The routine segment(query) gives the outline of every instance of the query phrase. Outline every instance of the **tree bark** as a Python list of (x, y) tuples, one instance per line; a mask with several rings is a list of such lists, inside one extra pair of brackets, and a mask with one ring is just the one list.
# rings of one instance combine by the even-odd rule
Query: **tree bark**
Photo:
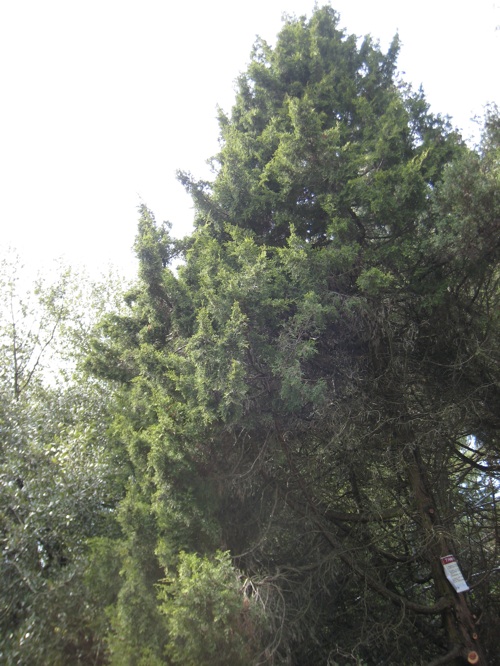
[(480, 644), (472, 613), (467, 604), (464, 593), (457, 593), (447, 579), (440, 558), (453, 553), (454, 549), (451, 540), (444, 529), (428, 482), (424, 464), (419, 449), (415, 446), (412, 452), (412, 457), (408, 467), (408, 476), (410, 487), (414, 497), (418, 522), (423, 533), (423, 541), (434, 584), (436, 599), (447, 598), (450, 603), (441, 611), (443, 624), (449, 644), (449, 653), (434, 660), (431, 664), (446, 663), (456, 666), (467, 664), (477, 664), (481, 666), (487, 666), (486, 656)]

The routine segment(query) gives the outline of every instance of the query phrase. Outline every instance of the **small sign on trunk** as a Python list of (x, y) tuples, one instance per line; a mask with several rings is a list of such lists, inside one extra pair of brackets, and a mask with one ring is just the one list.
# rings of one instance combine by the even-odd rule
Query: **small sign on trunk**
[(466, 582), (459, 567), (455, 557), (452, 555), (448, 555), (440, 558), (443, 566), (446, 577), (457, 593), (461, 593), (470, 589)]

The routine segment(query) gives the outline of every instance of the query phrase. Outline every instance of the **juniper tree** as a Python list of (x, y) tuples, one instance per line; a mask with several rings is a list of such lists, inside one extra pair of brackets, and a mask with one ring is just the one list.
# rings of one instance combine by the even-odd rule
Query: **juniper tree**
[[(196, 230), (185, 242), (176, 244), (143, 206), (136, 248), (141, 262), (140, 283), (129, 296), (130, 316), (106, 322), (107, 337), (91, 360), (97, 371), (122, 376), (125, 407), (118, 420), (134, 471), (123, 507), (122, 527), (128, 535), (123, 572), (126, 587), (145, 561), (140, 588), (148, 603), (134, 604), (129, 594), (116, 606), (115, 641), (150, 659), (176, 664), (168, 614), (176, 601), (160, 606), (155, 586), (166, 568), (173, 577), (185, 551), (213, 561), (218, 550), (229, 551), (240, 580), (241, 611), (234, 610), (230, 626), (250, 641), (249, 663), (322, 664), (348, 660), (373, 664), (495, 662), (497, 651), (495, 616), (499, 601), (496, 563), (498, 477), (498, 294), (498, 116), (490, 112), (482, 148), (469, 150), (445, 119), (431, 114), (422, 92), (415, 93), (396, 77), (397, 38), (385, 54), (370, 37), (361, 42), (340, 30), (338, 14), (324, 7), (308, 18), (287, 18), (274, 49), (259, 39), (247, 70), (240, 78), (232, 114), (220, 114), (221, 150), (214, 160), (214, 182), (202, 182), (181, 174), (196, 204)], [(473, 592), (458, 595), (447, 580), (440, 559), (450, 553), (457, 557)], [(267, 619), (248, 636), (242, 619), (248, 604)], [(148, 608), (154, 630), (133, 644), (142, 606)], [(174, 272), (166, 265), (178, 251), (185, 262)], [(214, 620), (205, 605), (200, 623)]]

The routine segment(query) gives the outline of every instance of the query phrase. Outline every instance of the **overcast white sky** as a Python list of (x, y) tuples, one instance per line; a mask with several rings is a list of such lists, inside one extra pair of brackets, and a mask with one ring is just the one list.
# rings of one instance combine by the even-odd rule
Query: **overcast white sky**
[[(153, 210), (158, 220), (170, 219), (178, 236), (189, 231), (192, 218), (191, 202), (175, 179), (176, 168), (207, 176), (205, 161), (217, 151), (216, 104), (229, 111), (233, 101), (235, 77), (245, 69), (256, 33), (272, 43), (280, 28), (282, 12), (311, 15), (313, 0), (194, 0), (182, 3), (161, 0), (0, 0), (0, 246), (14, 245), (30, 265), (42, 266), (61, 254), (72, 264), (85, 264), (93, 270), (111, 262), (132, 276), (136, 265), (131, 249), (135, 234), (138, 204), (142, 200)], [(452, 115), (455, 124), (469, 131), (468, 120), (490, 101), (500, 102), (500, 18), (500, 2), (492, 0), (341, 0), (331, 1), (348, 33), (374, 35), (385, 49), (397, 30), (403, 43), (399, 67), (416, 87), (422, 84), (434, 111)]]

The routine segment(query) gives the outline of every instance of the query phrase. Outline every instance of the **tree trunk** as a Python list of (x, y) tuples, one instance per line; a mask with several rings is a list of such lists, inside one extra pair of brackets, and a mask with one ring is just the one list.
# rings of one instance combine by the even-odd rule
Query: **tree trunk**
[(439, 657), (431, 664), (444, 663), (460, 666), (467, 664), (487, 665), (486, 657), (480, 645), (474, 619), (465, 599), (464, 593), (457, 593), (447, 579), (440, 558), (454, 552), (453, 544), (443, 527), (427, 478), (424, 465), (418, 447), (414, 447), (408, 471), (409, 483), (415, 500), (417, 519), (423, 533), (423, 541), (432, 574), (437, 601), (444, 597), (451, 602), (442, 612), (442, 618), (449, 645), (448, 657)]

